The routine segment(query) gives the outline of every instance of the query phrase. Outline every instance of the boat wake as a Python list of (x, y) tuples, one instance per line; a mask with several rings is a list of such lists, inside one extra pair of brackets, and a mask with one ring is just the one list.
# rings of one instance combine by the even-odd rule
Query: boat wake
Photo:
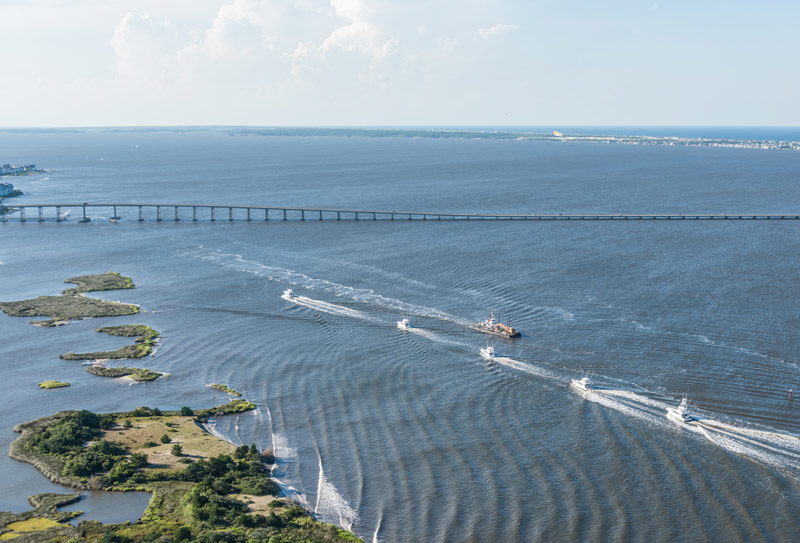
[(213, 262), (225, 268), (252, 274), (273, 281), (310, 290), (329, 293), (338, 297), (346, 297), (356, 302), (373, 305), (408, 315), (426, 317), (458, 324), (467, 327), (472, 327), (473, 323), (465, 319), (434, 308), (409, 303), (393, 298), (382, 295), (370, 289), (357, 288), (344, 285), (323, 279), (314, 278), (302, 273), (289, 269), (277, 266), (270, 266), (245, 258), (241, 255), (215, 251), (207, 252), (206, 247), (199, 247), (197, 251), (191, 251), (185, 254), (198, 257), (203, 260)]
[(465, 343), (449, 339), (442, 335), (426, 329), (415, 327), (409, 327), (406, 331), (417, 335), (434, 342), (447, 345), (465, 347), (469, 346)]
[(347, 530), (351, 530), (357, 516), (356, 512), (341, 495), (337, 490), (333, 484), (328, 481), (324, 473), (321, 457), (319, 459), (319, 475), (317, 489), (317, 497), (314, 512), (318, 517), (322, 521), (335, 524)]
[(297, 452), (295, 448), (289, 446), (288, 438), (282, 434), (272, 434), (272, 444), (273, 454), (276, 460), (285, 461), (295, 459), (297, 456)]
[(598, 389), (597, 393), (584, 395), (584, 398), (627, 415), (664, 428), (683, 429), (703, 437), (730, 452), (789, 473), (795, 476), (800, 475), (800, 438), (792, 435), (737, 426), (701, 416), (696, 416), (688, 422), (677, 422), (666, 418), (666, 410), (676, 405), (628, 391), (611, 389)]
[(347, 317), (370, 321), (374, 321), (375, 319), (360, 311), (335, 304), (302, 296), (297, 296), (292, 294), (288, 290), (282, 294), (281, 298), (291, 303), (305, 307), (312, 310), (339, 316)]
[(553, 380), (562, 380), (562, 377), (554, 373), (539, 366), (517, 360), (509, 357), (497, 356), (492, 356), (491, 361), (522, 372)]

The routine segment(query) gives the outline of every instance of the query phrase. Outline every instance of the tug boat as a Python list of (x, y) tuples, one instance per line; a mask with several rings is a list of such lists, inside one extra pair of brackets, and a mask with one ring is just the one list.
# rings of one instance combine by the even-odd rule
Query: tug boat
[(589, 392), (593, 390), (593, 387), (588, 376), (584, 376), (583, 378), (579, 379), (572, 379), (570, 383), (572, 387), (581, 392)]
[(667, 409), (667, 417), (676, 421), (676, 422), (687, 423), (693, 420), (692, 416), (688, 414), (688, 401), (686, 397), (683, 397), (678, 407), (672, 407)]
[(517, 338), (521, 337), (521, 333), (516, 329), (506, 324), (495, 321), (493, 313), (490, 313), (490, 317), (486, 320), (478, 323), (475, 325), (476, 329), (480, 331), (497, 335), (508, 338)]
[(481, 357), (485, 359), (490, 361), (494, 359), (495, 357), (495, 352), (493, 346), (489, 345), (487, 345), (487, 346), (480, 349), (480, 351)]
[(409, 323), (409, 319), (408, 318), (404, 318), (396, 323), (397, 327), (397, 328), (401, 330), (407, 331), (411, 327)]

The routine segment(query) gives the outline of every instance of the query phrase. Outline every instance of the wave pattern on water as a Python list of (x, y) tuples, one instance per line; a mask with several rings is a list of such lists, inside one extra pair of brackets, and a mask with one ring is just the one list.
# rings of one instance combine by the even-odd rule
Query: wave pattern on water
[(246, 259), (242, 255), (226, 253), (219, 251), (208, 251), (203, 247), (199, 247), (199, 252), (192, 254), (202, 259), (214, 262), (226, 268), (248, 273), (271, 280), (294, 286), (299, 286), (307, 289), (328, 292), (337, 296), (347, 297), (357, 302), (370, 303), (401, 312), (405, 314), (427, 317), (453, 322), (465, 326), (472, 326), (471, 322), (467, 320), (437, 309), (408, 303), (389, 297), (381, 295), (372, 290), (351, 287), (323, 279), (314, 278), (302, 273), (277, 266), (269, 266), (253, 260)]
[(329, 482), (324, 473), (321, 457), (319, 460), (319, 470), (317, 490), (317, 500), (314, 508), (314, 512), (323, 521), (336, 524), (343, 528), (350, 530), (357, 518), (357, 513), (341, 495), (333, 484)]

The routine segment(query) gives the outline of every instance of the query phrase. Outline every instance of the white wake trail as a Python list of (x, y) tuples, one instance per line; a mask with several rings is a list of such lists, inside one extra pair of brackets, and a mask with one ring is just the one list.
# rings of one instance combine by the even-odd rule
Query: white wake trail
[(418, 335), (431, 341), (443, 344), (457, 346), (467, 347), (469, 344), (449, 339), (441, 335), (426, 329), (414, 327), (409, 327), (407, 331)]
[(508, 357), (496, 356), (491, 359), (491, 361), (514, 369), (523, 372), (545, 378), (559, 381), (563, 381), (563, 378), (555, 373), (534, 365), (530, 364)]
[(317, 489), (317, 497), (314, 512), (322, 521), (335, 524), (347, 530), (351, 529), (357, 517), (357, 513), (340, 494), (332, 483), (328, 481), (324, 474), (321, 457), (319, 459), (319, 473)]
[(280, 297), (293, 304), (303, 306), (312, 310), (340, 316), (360, 319), (370, 321), (377, 320), (360, 311), (335, 304), (302, 296), (294, 296), (286, 292)]
[[(252, 274), (269, 280), (300, 287), (310, 290), (326, 292), (336, 296), (349, 298), (357, 302), (375, 305), (405, 314), (433, 318), (439, 320), (451, 322), (468, 327), (472, 327), (473, 323), (467, 320), (434, 308), (412, 304), (393, 298), (381, 295), (370, 289), (357, 288), (344, 285), (323, 279), (314, 278), (302, 273), (289, 269), (277, 266), (270, 266), (245, 258), (241, 255), (214, 251), (209, 253), (203, 252), (199, 253), (191, 251), (185, 254), (198, 257), (203, 260), (213, 262), (224, 268)], [(200, 247), (200, 252), (206, 248)]]
[(652, 424), (665, 428), (682, 429), (700, 435), (716, 445), (732, 453), (749, 458), (765, 465), (791, 472), (796, 476), (800, 471), (800, 438), (790, 435), (776, 432), (751, 429), (720, 422), (710, 418), (698, 418), (686, 423), (677, 423), (666, 418), (666, 409), (671, 405), (648, 397), (625, 390), (598, 389), (582, 395), (586, 399), (616, 410), (621, 413), (647, 421)]

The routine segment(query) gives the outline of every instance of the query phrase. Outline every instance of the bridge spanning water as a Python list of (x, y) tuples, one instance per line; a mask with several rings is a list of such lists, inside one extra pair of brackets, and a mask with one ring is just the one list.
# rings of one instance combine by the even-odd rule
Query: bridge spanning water
[(573, 213), (543, 214), (496, 214), (343, 209), (275, 207), (228, 205), (143, 203), (52, 203), (15, 205), (0, 204), (0, 222), (18, 221), (61, 222), (71, 221), (88, 222), (93, 220), (130, 221), (340, 221), (379, 220), (389, 221), (402, 220), (559, 220), (799, 220), (800, 213), (737, 213), (725, 214), (713, 213), (697, 214), (672, 213), (578, 214)]

